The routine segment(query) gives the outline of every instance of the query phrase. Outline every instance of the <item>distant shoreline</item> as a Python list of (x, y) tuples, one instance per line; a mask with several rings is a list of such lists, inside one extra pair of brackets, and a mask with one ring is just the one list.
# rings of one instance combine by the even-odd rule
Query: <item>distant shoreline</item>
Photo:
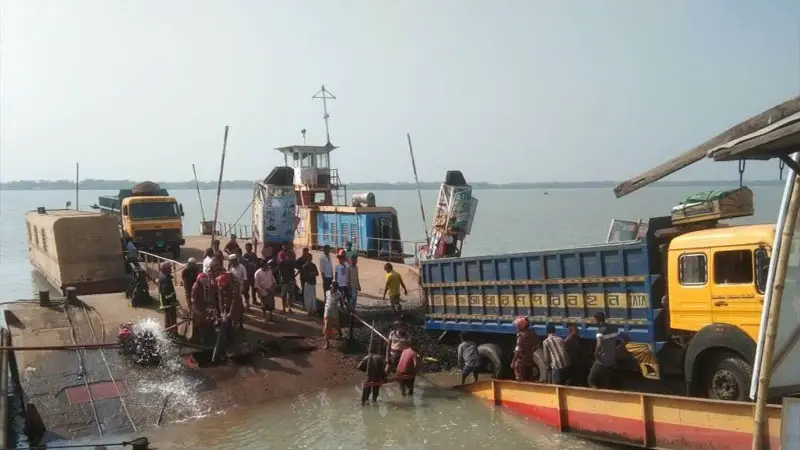
[[(470, 183), (473, 188), (479, 190), (568, 189), (597, 188), (615, 188), (620, 182), (608, 181), (595, 181), (593, 182), (519, 182), (501, 184), (497, 183), (479, 182)], [(56, 181), (15, 181), (0, 183), (0, 190), (13, 191), (42, 190), (75, 190), (75, 183), (66, 180)], [(730, 188), (738, 186), (739, 180), (722, 180), (706, 181), (699, 180), (695, 181), (662, 181), (654, 183), (653, 187), (711, 187)], [(377, 183), (362, 182), (347, 184), (347, 190), (355, 191), (416, 190), (416, 183), (407, 182), (397, 183)], [(126, 180), (85, 180), (80, 182), (80, 189), (87, 190), (104, 190), (112, 191), (131, 188), (137, 182)], [(228, 190), (253, 190), (254, 181), (242, 180), (232, 180), (222, 182), (222, 188)], [(194, 181), (185, 181), (181, 182), (158, 182), (163, 188), (177, 190), (196, 189)], [(748, 186), (763, 186), (782, 185), (785, 181), (775, 180), (754, 180), (744, 182)], [(424, 190), (437, 190), (440, 186), (440, 182), (420, 182), (420, 188)], [(217, 188), (217, 183), (212, 181), (199, 182), (200, 190), (209, 190)]]

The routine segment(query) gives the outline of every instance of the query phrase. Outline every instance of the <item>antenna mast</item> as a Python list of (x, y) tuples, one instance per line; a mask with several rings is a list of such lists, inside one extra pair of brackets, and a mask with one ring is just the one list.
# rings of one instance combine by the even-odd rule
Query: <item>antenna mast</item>
[(326, 90), (325, 85), (322, 85), (320, 90), (311, 98), (316, 99), (322, 99), (323, 103), (323, 111), (324, 113), (323, 118), (325, 122), (326, 134), (327, 140), (327, 144), (330, 145), (331, 143), (329, 128), (329, 119), (330, 115), (328, 114), (327, 105), (327, 100), (336, 98), (330, 91)]

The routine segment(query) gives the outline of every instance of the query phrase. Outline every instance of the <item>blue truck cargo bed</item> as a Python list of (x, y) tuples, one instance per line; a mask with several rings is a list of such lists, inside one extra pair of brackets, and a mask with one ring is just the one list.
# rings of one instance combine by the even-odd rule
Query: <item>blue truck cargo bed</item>
[(510, 334), (516, 332), (512, 322), (516, 316), (527, 316), (538, 335), (544, 335), (546, 323), (555, 323), (559, 335), (564, 335), (568, 324), (575, 323), (582, 338), (593, 339), (597, 330), (593, 316), (598, 312), (605, 312), (608, 321), (626, 332), (633, 342), (655, 344), (664, 337), (657, 331), (663, 322), (661, 294), (663, 281), (655, 262), (659, 259), (649, 237), (642, 240), (533, 252), (423, 261), (421, 269), (422, 284), (426, 301), (426, 325), (428, 329)]

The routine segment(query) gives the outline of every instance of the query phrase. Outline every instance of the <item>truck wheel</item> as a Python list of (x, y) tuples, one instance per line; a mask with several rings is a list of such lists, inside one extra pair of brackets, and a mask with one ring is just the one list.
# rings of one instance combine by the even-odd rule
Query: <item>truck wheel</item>
[(179, 260), (181, 255), (181, 248), (179, 247), (174, 247), (171, 252), (172, 256), (174, 260)]
[(547, 368), (545, 363), (544, 352), (542, 347), (538, 347), (534, 352), (534, 361), (533, 376), (532, 380), (540, 382), (547, 382)]
[(492, 374), (493, 378), (501, 379), (505, 373), (505, 365), (501, 348), (497, 344), (487, 343), (478, 346), (478, 352), (481, 358), (483, 367), (487, 372)]
[(730, 354), (723, 354), (714, 360), (707, 373), (707, 380), (708, 398), (721, 400), (738, 401), (747, 401), (750, 382), (752, 375), (752, 366), (743, 360), (738, 356)]

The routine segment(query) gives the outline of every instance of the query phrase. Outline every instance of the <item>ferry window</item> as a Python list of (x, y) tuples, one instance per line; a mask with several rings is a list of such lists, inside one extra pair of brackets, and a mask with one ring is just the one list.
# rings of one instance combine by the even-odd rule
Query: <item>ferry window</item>
[(313, 165), (313, 161), (314, 155), (310, 153), (304, 153), (302, 154), (301, 167), (305, 168), (314, 166)]
[(704, 285), (707, 281), (707, 262), (705, 254), (686, 254), (679, 257), (679, 280), (682, 285)]
[(316, 167), (318, 168), (325, 169), (329, 168), (329, 154), (327, 153), (323, 153), (321, 154), (317, 154), (316, 157)]
[(33, 232), (34, 242), (37, 247), (39, 246), (39, 238), (38, 229), (35, 225), (33, 228)]
[(715, 252), (714, 257), (714, 282), (717, 284), (751, 284), (754, 278), (753, 257), (752, 251), (748, 250), (733, 250), (731, 251), (725, 251)]
[(41, 232), (41, 238), (42, 248), (44, 252), (48, 252), (47, 239), (46, 233), (44, 229), (42, 229)]
[(31, 226), (29, 222), (27, 225), (27, 229), (28, 243), (31, 244), (33, 243), (32, 232)]

